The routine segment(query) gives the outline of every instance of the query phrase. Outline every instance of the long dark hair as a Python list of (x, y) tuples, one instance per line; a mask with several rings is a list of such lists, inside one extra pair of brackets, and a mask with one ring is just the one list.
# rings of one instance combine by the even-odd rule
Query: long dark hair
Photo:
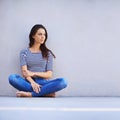
[(45, 39), (44, 43), (40, 45), (40, 49), (42, 53), (43, 58), (47, 58), (48, 60), (48, 54), (50, 51), (53, 56), (55, 59), (55, 56), (51, 50), (47, 48), (45, 43), (46, 43), (48, 36), (48, 34), (46, 28), (41, 24), (37, 24), (33, 26), (30, 32), (29, 37), (29, 47), (32, 47), (34, 43), (33, 35), (34, 36), (36, 34), (37, 30), (41, 28), (45, 30)]

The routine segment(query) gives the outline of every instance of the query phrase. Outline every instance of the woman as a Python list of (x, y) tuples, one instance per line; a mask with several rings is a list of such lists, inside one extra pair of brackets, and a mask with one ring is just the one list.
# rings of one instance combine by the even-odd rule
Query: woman
[(52, 51), (47, 48), (45, 44), (48, 36), (46, 28), (42, 25), (40, 24), (36, 24), (38, 25), (33, 26), (29, 35), (29, 41), (30, 39), (29, 46), (29, 47), (25, 49), (20, 52), (20, 62), (21, 70), (23, 77), (19, 76), (20, 75), (13, 74), (9, 76), (9, 83), (14, 87), (20, 91), (17, 92), (17, 96), (20, 97), (33, 97), (46, 96), (55, 97), (55, 92), (56, 92), (65, 88), (67, 85), (66, 80), (65, 82), (64, 78), (58, 78), (54, 80), (50, 80), (50, 79), (52, 76), (52, 72), (53, 58), (55, 58), (55, 56), (52, 52)]

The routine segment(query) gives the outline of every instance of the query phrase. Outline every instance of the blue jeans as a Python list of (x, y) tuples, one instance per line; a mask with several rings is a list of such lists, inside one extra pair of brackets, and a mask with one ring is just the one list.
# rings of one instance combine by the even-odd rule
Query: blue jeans
[(41, 89), (42, 90), (38, 93), (34, 92), (31, 85), (27, 80), (23, 78), (19, 75), (15, 74), (11, 74), (9, 77), (9, 82), (12, 86), (21, 91), (31, 92), (33, 97), (44, 96), (44, 95), (59, 91), (60, 90), (65, 89), (63, 88), (67, 87), (67, 84), (64, 78), (59, 78), (52, 80), (48, 80), (41, 78), (34, 78), (34, 81), (42, 86)]

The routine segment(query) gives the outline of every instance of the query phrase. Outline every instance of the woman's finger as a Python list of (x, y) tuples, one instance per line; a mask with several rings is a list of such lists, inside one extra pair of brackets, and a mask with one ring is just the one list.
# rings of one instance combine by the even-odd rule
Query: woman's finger
[(39, 85), (38, 87), (38, 92), (40, 92), (40, 88), (41, 89)]
[(32, 85), (33, 91), (37, 93), (41, 92), (40, 91), (40, 87), (42, 86), (36, 83), (35, 83), (33, 84)]

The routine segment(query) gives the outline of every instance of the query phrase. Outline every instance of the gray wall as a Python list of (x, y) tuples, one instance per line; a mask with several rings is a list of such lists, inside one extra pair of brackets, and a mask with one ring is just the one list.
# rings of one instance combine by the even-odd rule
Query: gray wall
[(0, 84), (0, 95), (7, 95), (14, 96), (16, 91), (15, 89), (11, 87), (8, 83), (8, 77), (11, 73), (15, 73), (20, 74), (19, 59), (19, 51), (24, 48), (28, 46), (28, 36), (31, 28), (34, 24), (39, 23), (45, 25), (48, 31), (49, 37), (47, 44), (51, 50), (53, 50), (57, 57), (54, 62), (54, 78), (59, 77), (65, 77), (69, 84), (68, 88), (58, 93), (59, 96), (120, 96), (120, 57), (119, 53), (120, 49), (120, 11), (120, 1), (114, 0), (0, 0), (0, 64), (0, 77), (1, 75)]

